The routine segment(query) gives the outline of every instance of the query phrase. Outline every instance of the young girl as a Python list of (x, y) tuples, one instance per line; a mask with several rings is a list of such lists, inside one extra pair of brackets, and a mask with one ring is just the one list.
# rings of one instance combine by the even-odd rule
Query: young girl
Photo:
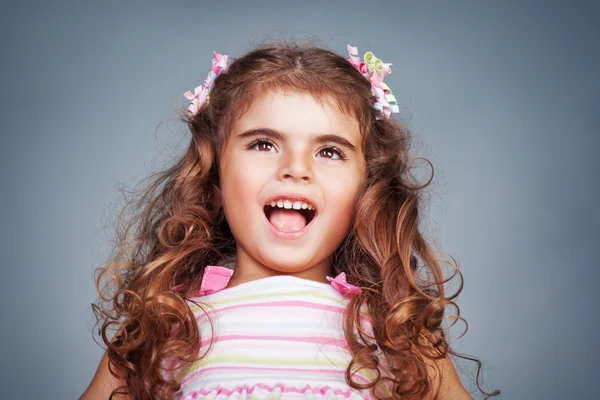
[[(382, 79), (391, 72), (390, 64), (384, 63), (368, 51), (361, 61), (356, 48), (348, 45), (349, 59), (321, 47), (295, 43), (273, 43), (257, 47), (228, 65), (228, 57), (214, 52), (213, 67), (204, 85), (184, 94), (192, 102), (182, 116), (192, 133), (189, 148), (177, 163), (156, 178), (135, 204), (138, 211), (120, 233), (115, 261), (101, 270), (96, 282), (105, 308), (93, 305), (107, 351), (83, 399), (104, 399), (121, 394), (133, 399), (472, 399), (461, 383), (449, 354), (478, 362), (477, 379), (482, 365), (477, 359), (458, 355), (450, 349), (442, 324), (447, 304), (457, 306), (445, 292), (441, 262), (419, 229), (422, 189), (411, 174), (410, 131), (390, 114), (399, 112), (392, 91)], [(119, 328), (113, 339), (108, 338), (109, 327)]]

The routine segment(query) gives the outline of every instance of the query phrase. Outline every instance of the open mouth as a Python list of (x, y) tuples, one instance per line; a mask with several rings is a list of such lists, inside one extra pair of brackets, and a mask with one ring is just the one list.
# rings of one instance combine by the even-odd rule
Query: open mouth
[[(301, 210), (287, 209), (279, 209), (284, 212), (292, 214), (295, 213), (300, 214), (304, 219), (304, 225), (308, 225), (315, 218), (316, 212), (315, 210), (311, 210), (305, 209), (307, 210), (299, 209)], [(275, 207), (271, 207), (268, 203), (263, 209), (268, 220), (271, 221), (271, 215), (275, 211)]]
[(263, 209), (269, 223), (279, 231), (284, 232), (296, 232), (300, 231), (310, 224), (315, 218), (317, 213), (314, 207), (304, 204), (301, 206), (297, 204), (293, 208), (288, 201), (286, 205), (279, 201), (278, 203), (273, 202), (264, 206)]

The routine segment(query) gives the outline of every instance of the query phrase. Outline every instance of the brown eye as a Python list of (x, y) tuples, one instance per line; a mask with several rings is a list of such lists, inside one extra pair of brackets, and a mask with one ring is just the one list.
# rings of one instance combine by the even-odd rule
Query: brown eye
[[(319, 154), (323, 154), (326, 158), (341, 160), (345, 159), (343, 153), (336, 148), (334, 147), (327, 147), (322, 149), (319, 152)], [(338, 158), (334, 158), (335, 156), (336, 154)]]
[(265, 150), (269, 151), (270, 149), (271, 143), (267, 142), (259, 142), (257, 145), (260, 151), (261, 150)]
[(327, 155), (325, 156), (328, 158), (333, 157), (334, 152), (329, 149), (325, 149), (323, 150), (322, 150), (321, 154)]
[(253, 150), (257, 150), (262, 152), (267, 151), (267, 152), (271, 151), (273, 147), (273, 143), (267, 140), (257, 140), (249, 145), (247, 148)]

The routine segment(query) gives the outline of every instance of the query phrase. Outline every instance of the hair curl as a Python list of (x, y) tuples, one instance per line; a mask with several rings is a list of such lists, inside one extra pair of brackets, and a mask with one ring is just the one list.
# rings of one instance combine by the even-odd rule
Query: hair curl
[[(201, 340), (196, 321), (186, 301), (197, 291), (205, 265), (214, 265), (235, 256), (235, 242), (222, 210), (218, 165), (232, 122), (246, 111), (254, 98), (269, 91), (278, 90), (310, 93), (316, 100), (328, 102), (359, 121), (367, 165), (367, 181), (357, 200), (353, 227), (333, 256), (333, 271), (346, 273), (348, 281), (363, 288), (363, 292), (350, 301), (343, 328), (353, 357), (346, 373), (346, 380), (352, 388), (369, 388), (382, 384), (387, 385), (394, 399), (422, 398), (433, 390), (426, 369), (430, 362), (451, 354), (477, 362), (477, 388), (490, 397), (479, 385), (481, 361), (451, 351), (442, 326), (446, 305), (455, 306), (458, 312), (454, 318), (463, 319), (454, 300), (462, 290), (462, 276), (456, 263), (449, 263), (461, 278), (460, 287), (454, 295), (446, 297), (441, 262), (419, 228), (424, 191), (434, 176), (421, 186), (412, 172), (414, 159), (410, 157), (412, 134), (402, 121), (384, 117), (375, 107), (370, 83), (343, 57), (320, 46), (284, 41), (259, 45), (231, 63), (227, 72), (216, 77), (208, 105), (194, 116), (178, 109), (180, 118), (190, 129), (191, 139), (188, 149), (170, 168), (147, 177), (151, 182), (128, 201), (118, 218), (116, 244), (109, 264), (97, 270), (96, 283), (100, 301), (92, 305), (103, 341), (106, 345), (111, 374), (127, 383), (112, 391), (111, 398), (124, 393), (136, 399), (169, 399), (181, 386), (165, 371), (172, 360), (178, 365), (198, 360)], [(378, 374), (378, 379), (365, 386), (353, 381), (351, 371), (357, 366), (379, 370), (383, 362), (392, 375)], [(359, 328), (359, 310), (365, 302), (373, 323), (372, 336)], [(111, 326), (116, 332), (113, 339), (108, 338)], [(385, 360), (374, 355), (378, 350)]]

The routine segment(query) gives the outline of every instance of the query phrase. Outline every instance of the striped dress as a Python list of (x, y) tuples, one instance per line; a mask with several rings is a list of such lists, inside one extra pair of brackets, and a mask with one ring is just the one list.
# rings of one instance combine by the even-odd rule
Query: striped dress
[[(175, 374), (175, 378), (182, 386), (175, 398), (180, 400), (197, 399), (215, 400), (272, 399), (372, 399), (371, 389), (353, 389), (345, 381), (345, 372), (351, 358), (343, 332), (343, 312), (349, 298), (343, 296), (337, 286), (287, 275), (279, 275), (259, 279), (190, 299), (189, 304), (196, 317), (202, 338), (200, 354), (205, 355), (202, 359), (179, 369)], [(371, 382), (376, 376), (376, 371), (355, 368), (354, 381), (361, 383)], [(369, 333), (371, 329), (367, 316), (363, 312), (361, 324)], [(374, 389), (380, 393), (389, 394), (384, 387)], [(196, 305), (192, 301), (200, 302), (205, 311)]]

